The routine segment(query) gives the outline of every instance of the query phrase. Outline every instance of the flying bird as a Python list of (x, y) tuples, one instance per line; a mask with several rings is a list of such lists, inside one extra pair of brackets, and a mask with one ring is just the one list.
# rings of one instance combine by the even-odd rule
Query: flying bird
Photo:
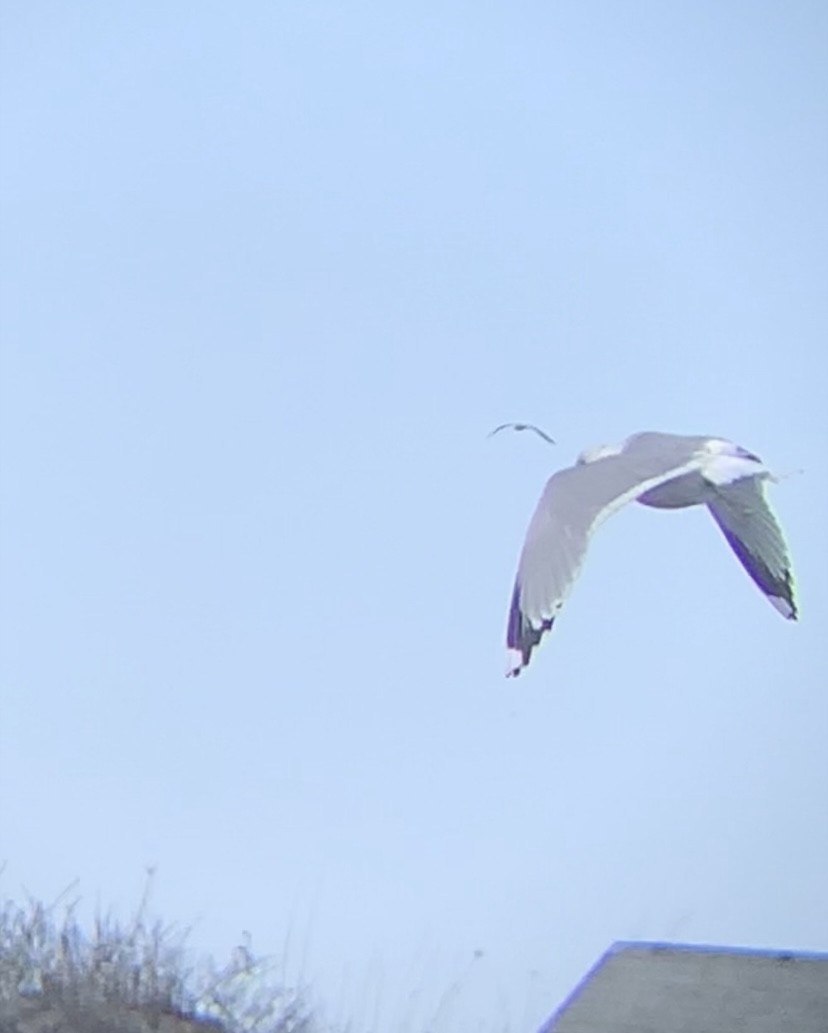
[(592, 533), (610, 515), (631, 500), (654, 508), (669, 509), (705, 504), (746, 571), (783, 618), (797, 619), (790, 559), (781, 530), (765, 496), (764, 481), (776, 479), (755, 454), (723, 438), (643, 432), (631, 436), (618, 445), (590, 448), (582, 452), (573, 466), (558, 471), (548, 480), (529, 525), (519, 561), (507, 623), (507, 676), (517, 676), (528, 664), (535, 649), (552, 626), (580, 570)]
[(507, 429), (511, 429), (519, 432), (522, 431), (531, 430), (548, 443), (553, 445), (557, 443), (545, 432), (540, 428), (533, 424), (518, 422), (508, 422), (500, 425), (490, 432), (488, 436), (491, 437)]

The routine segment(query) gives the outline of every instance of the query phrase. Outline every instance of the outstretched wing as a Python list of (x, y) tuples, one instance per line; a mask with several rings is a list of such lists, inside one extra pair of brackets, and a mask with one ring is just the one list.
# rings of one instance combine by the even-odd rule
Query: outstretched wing
[(623, 451), (559, 471), (549, 479), (530, 523), (520, 558), (512, 596), (507, 626), (507, 676), (517, 676), (529, 662), (532, 653), (552, 625), (581, 568), (592, 533), (605, 518), (647, 490), (701, 466), (694, 446), (697, 442), (675, 436), (641, 434), (628, 440)]
[(776, 609), (787, 619), (797, 619), (797, 612), (790, 558), (780, 526), (767, 501), (763, 477), (744, 477), (731, 483), (716, 486), (714, 500), (708, 503), (709, 510), (744, 568)]

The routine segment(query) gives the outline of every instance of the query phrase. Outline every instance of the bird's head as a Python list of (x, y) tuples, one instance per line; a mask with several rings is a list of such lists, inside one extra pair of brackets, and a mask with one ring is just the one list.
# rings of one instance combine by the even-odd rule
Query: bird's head
[(721, 456), (733, 458), (751, 460), (760, 463), (763, 461), (757, 455), (726, 439), (712, 437), (707, 439), (703, 447), (703, 451), (708, 455), (717, 457)]

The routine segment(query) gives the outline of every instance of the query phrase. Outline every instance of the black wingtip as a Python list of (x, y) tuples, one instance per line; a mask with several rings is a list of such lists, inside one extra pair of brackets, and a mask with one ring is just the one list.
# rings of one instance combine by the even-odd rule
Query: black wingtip
[(517, 677), (529, 663), (533, 652), (544, 636), (553, 627), (554, 617), (544, 619), (539, 627), (533, 627), (526, 619), (521, 609), (520, 600), (520, 585), (516, 582), (514, 588), (509, 613), (507, 628), (507, 646), (509, 661), (506, 673), (506, 677)]

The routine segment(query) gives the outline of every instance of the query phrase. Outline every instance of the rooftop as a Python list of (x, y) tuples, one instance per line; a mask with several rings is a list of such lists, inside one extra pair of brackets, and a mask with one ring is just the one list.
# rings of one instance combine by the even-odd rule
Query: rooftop
[(738, 1033), (828, 1033), (828, 954), (659, 943), (617, 942), (607, 951), (539, 1033)]

